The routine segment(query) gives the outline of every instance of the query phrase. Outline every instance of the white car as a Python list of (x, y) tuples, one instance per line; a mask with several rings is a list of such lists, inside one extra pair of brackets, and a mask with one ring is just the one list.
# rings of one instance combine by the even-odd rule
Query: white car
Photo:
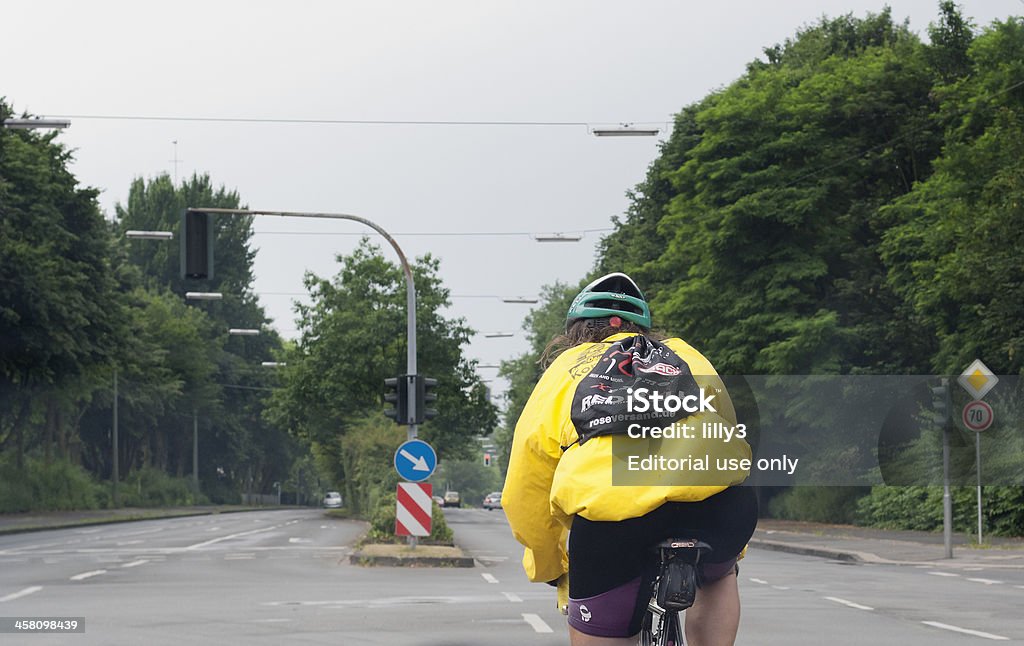
[(327, 492), (323, 499), (323, 506), (326, 508), (342, 508), (342, 498), (339, 492), (335, 492)]

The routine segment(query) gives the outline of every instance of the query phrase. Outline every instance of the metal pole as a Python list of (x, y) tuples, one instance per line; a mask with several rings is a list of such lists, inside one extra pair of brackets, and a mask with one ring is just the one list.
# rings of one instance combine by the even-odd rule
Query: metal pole
[(194, 408), (193, 415), (193, 453), (192, 466), (194, 491), (198, 494), (199, 490), (198, 463), (198, 424), (197, 409)]
[(978, 536), (977, 540), (979, 545), (983, 543), (982, 529), (983, 525), (982, 502), (981, 467), (980, 442), (981, 432), (975, 432), (976, 440), (976, 460), (977, 482), (977, 522)]
[(118, 370), (116, 366), (114, 367), (113, 384), (114, 391), (113, 410), (112, 443), (112, 503), (115, 508), (120, 506), (119, 497), (119, 459), (118, 406), (119, 397), (118, 388)]
[[(398, 255), (405, 277), (407, 292), (407, 374), (415, 375), (417, 370), (416, 355), (416, 304), (415, 287), (411, 268), (402, 249), (387, 231), (372, 221), (358, 216), (348, 214), (272, 211), (195, 207), (187, 210), (217, 214), (232, 215), (267, 215), (285, 217), (294, 217), (336, 219), (353, 221), (361, 223), (373, 229), (383, 237), (392, 247)], [(415, 425), (411, 425), (410, 433), (415, 433)]]
[[(952, 512), (950, 482), (950, 425), (947, 418), (943, 423), (943, 467), (944, 489), (943, 497), (944, 529), (944, 540), (945, 558), (953, 559), (952, 540)], [(948, 417), (951, 397), (948, 388), (948, 379), (942, 379), (942, 384), (946, 391), (946, 409)]]

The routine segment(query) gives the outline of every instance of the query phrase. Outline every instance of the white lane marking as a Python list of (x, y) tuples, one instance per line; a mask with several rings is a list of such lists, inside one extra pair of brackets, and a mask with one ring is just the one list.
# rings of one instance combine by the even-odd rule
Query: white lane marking
[(238, 553), (234, 554), (229, 554), (224, 556), (224, 560), (251, 560), (255, 559), (255, 554), (251, 553)]
[(215, 527), (208, 528), (207, 531), (211, 532), (220, 530), (220, 528), (219, 526), (215, 526)]
[(80, 581), (89, 578), (107, 573), (107, 570), (101, 570), (103, 569), (81, 573), (73, 576), (68, 580), (76, 581)]
[(266, 619), (258, 619), (254, 620), (254, 623), (281, 623), (293, 621), (291, 619), (285, 618), (268, 618)]
[(289, 544), (300, 544), (310, 543), (314, 542), (310, 539), (301, 538), (295, 537), (291, 537), (293, 538), (289, 538)]
[(507, 592), (503, 592), (503, 594), (510, 602), (517, 603), (522, 603), (523, 601), (519, 596), (513, 593)]
[(1024, 585), (1016, 585), (1015, 588), (1024, 589)]
[(874, 608), (856, 603), (851, 601), (835, 597), (828, 596), (823, 598), (855, 609), (870, 611), (875, 609)]
[(527, 613), (523, 613), (522, 616), (525, 622), (529, 624), (537, 633), (554, 633), (553, 629), (540, 618), (537, 614)]
[(766, 581), (761, 579), (755, 578), (748, 579), (752, 582), (760, 584), (766, 585), (769, 583)]
[(319, 529), (329, 529), (330, 527), (325, 525), (323, 525), (319, 527), (321, 528)]
[(489, 583), (495, 584), (500, 582), (492, 574), (486, 573), (481, 573), (482, 578)]
[(116, 542), (116, 545), (120, 547), (123, 546), (137, 544), (145, 542), (142, 540), (131, 540), (129, 541), (120, 541)]
[(140, 559), (135, 561), (121, 565), (122, 568), (131, 568), (151, 562), (147, 559)]
[(967, 578), (966, 580), (968, 581), (986, 584), (986, 585), (990, 585), (1003, 584), (1003, 582), (998, 580), (989, 579), (983, 578)]
[(790, 589), (789, 587), (785, 586), (772, 585), (771, 587), (776, 590), (785, 591)]
[(195, 550), (224, 541), (274, 530), (280, 528), (280, 525), (276, 525), (270, 527), (233, 534), (206, 541), (185, 547), (184, 550)]
[(962, 569), (965, 571), (982, 571), (985, 569), (982, 567), (966, 567)]
[(938, 576), (947, 577), (959, 577), (959, 574), (947, 572), (932, 571), (927, 574)]
[(43, 589), (41, 586), (32, 586), (13, 593), (12, 593), (0, 598), (0, 603), (10, 601), (33, 594)]
[(1008, 640), (1008, 637), (993, 634), (959, 627), (938, 622), (928, 621), (922, 621), (923, 624), (942, 629), (969, 635), (986, 638), (992, 640)]

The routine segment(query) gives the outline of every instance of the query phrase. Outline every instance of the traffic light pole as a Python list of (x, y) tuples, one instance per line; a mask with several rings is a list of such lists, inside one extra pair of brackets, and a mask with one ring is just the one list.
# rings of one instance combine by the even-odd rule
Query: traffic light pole
[[(407, 375), (417, 375), (416, 316), (416, 302), (415, 287), (411, 268), (403, 251), (389, 233), (374, 222), (358, 216), (347, 214), (300, 212), (270, 211), (217, 208), (188, 208), (187, 212), (202, 212), (221, 215), (300, 217), (355, 221), (370, 227), (382, 236), (392, 247), (398, 255), (406, 281), (407, 294)], [(408, 439), (416, 439), (418, 432), (418, 425), (408, 424)]]

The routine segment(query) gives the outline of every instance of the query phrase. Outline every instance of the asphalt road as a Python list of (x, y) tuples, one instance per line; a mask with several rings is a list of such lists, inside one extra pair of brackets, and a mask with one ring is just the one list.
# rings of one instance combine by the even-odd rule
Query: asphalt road
[[(544, 646), (567, 643), (563, 618), (554, 609), (554, 589), (526, 582), (519, 564), (521, 554), (500, 512), (451, 508), (445, 512), (460, 544), (478, 560), (476, 568), (364, 568), (348, 565), (346, 556), (365, 526), (353, 521), (327, 520), (317, 511), (270, 511), (152, 521), (88, 528), (0, 536), (0, 617), (51, 616), (85, 617), (86, 633), (71, 635), (0, 635), (0, 644), (294, 644), (447, 646), (478, 645)], [(738, 644), (858, 644), (928, 645), (985, 643), (997, 637), (1024, 642), (1024, 628), (1019, 609), (1024, 603), (1024, 570), (954, 571), (922, 567), (842, 564), (815, 558), (752, 550), (740, 570), (743, 617)]]

